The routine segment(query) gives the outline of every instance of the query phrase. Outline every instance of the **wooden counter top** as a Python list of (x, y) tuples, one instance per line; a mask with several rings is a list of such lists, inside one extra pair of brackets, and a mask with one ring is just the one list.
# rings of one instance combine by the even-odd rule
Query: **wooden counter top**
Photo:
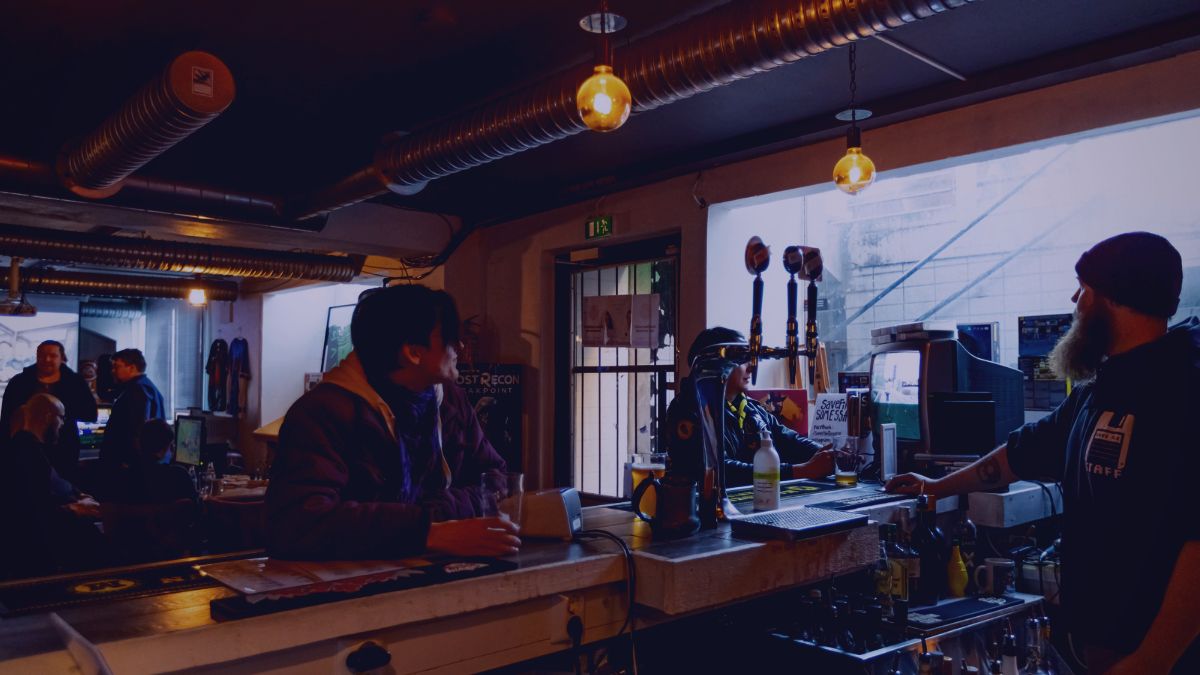
[[(222, 623), (215, 622), (209, 615), (209, 601), (233, 594), (224, 588), (194, 590), (120, 602), (63, 609), (59, 614), (88, 640), (97, 643), (115, 672), (122, 674), (227, 667), (231, 661), (250, 658), (259, 669), (295, 658), (324, 662), (345, 651), (353, 636), (378, 633), (390, 645), (407, 644), (405, 670), (419, 670), (452, 663), (470, 670), (522, 660), (564, 648), (547, 635), (547, 618), (565, 597), (585, 608), (589, 642), (613, 635), (625, 616), (625, 563), (616, 544), (599, 539), (574, 542), (528, 542), (514, 559), (520, 567), (510, 572), (366, 597)], [(635, 551), (639, 626), (669, 620), (671, 616), (713, 608), (780, 589), (807, 584), (873, 564), (877, 553), (877, 533), (874, 525), (794, 543), (749, 541), (732, 538), (727, 524), (675, 542), (653, 542), (648, 529), (627, 511), (603, 507), (585, 509), (584, 529), (604, 528), (625, 539)], [(64, 651), (45, 613), (0, 621), (0, 659), (0, 671), (36, 672), (63, 663)], [(472, 639), (449, 652), (434, 646), (447, 634), (473, 631), (487, 640)]]

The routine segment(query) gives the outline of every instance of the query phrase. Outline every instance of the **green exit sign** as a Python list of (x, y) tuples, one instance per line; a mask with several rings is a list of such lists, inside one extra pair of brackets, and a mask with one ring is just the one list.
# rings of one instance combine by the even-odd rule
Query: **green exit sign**
[(612, 235), (612, 225), (613, 221), (611, 215), (604, 215), (588, 219), (585, 223), (585, 239), (590, 239), (606, 237)]

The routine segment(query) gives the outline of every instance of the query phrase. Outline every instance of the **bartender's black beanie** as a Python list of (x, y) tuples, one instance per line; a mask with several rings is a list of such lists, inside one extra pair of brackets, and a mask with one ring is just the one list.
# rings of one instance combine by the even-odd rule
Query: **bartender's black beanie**
[(706, 349), (716, 344), (731, 343), (747, 344), (743, 335), (738, 331), (724, 327), (714, 327), (703, 330), (695, 339), (688, 352), (688, 360), (689, 366), (693, 364), (696, 358)]
[(457, 346), (459, 338), (459, 315), (453, 299), (448, 293), (415, 284), (408, 284), (367, 290), (360, 295), (351, 320), (351, 342), (368, 376), (390, 372), (398, 366), (400, 349), (404, 344), (429, 346), (431, 333), (440, 325), (444, 343)]
[(1132, 232), (1118, 235), (1102, 241), (1083, 253), (1075, 267), (1078, 278), (1099, 293), (1116, 303), (1150, 316), (1169, 318), (1175, 313), (1179, 303), (1182, 284), (1182, 263), (1180, 254), (1168, 240), (1161, 236), (1146, 232)]

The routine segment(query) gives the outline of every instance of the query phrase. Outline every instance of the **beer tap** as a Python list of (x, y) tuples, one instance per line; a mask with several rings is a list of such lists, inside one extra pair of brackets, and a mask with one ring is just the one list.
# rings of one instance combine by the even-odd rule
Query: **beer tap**
[(763, 283), (761, 275), (769, 266), (770, 258), (770, 250), (758, 236), (753, 236), (747, 244), (745, 252), (745, 265), (748, 272), (755, 276), (753, 284), (753, 304), (749, 342), (749, 358), (747, 370), (752, 382), (756, 384), (758, 362), (762, 348), (762, 315)]
[(806, 333), (805, 354), (808, 366), (808, 379), (810, 395), (815, 398), (816, 393), (815, 384), (815, 376), (816, 360), (818, 352), (818, 336), (816, 320), (817, 304), (817, 289), (816, 282), (821, 279), (823, 272), (823, 263), (819, 248), (814, 247), (800, 246), (803, 261), (800, 273), (801, 278), (808, 280), (806, 304)]
[(797, 308), (798, 288), (795, 275), (803, 272), (803, 255), (799, 246), (788, 246), (785, 250), (783, 258), (784, 269), (789, 273), (789, 279), (787, 287), (788, 303), (787, 332), (786, 342), (789, 383), (795, 383), (798, 367), (798, 358), (799, 354)]

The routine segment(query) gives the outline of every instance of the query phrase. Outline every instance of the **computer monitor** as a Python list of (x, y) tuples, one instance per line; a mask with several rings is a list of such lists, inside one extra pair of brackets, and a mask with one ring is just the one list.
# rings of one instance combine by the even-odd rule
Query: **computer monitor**
[(77, 421), (76, 426), (81, 449), (93, 450), (99, 448), (102, 443), (105, 429), (111, 414), (111, 407), (101, 406), (97, 408), (98, 413), (97, 420), (93, 422)]
[[(979, 454), (1002, 443), (1011, 431), (1023, 423), (1023, 384), (1021, 371), (972, 356), (956, 338), (943, 340), (895, 342), (877, 346), (872, 356), (870, 369), (874, 425), (878, 435), (880, 423), (895, 423), (899, 449), (902, 459), (914, 453), (936, 453), (963, 454), (963, 444), (959, 435), (931, 433), (931, 421), (944, 427), (946, 420), (956, 420), (955, 412), (979, 419), (984, 410), (990, 410), (994, 426), (988, 424), (989, 438), (964, 442), (972, 454)], [(947, 439), (941, 448), (935, 446), (935, 440)], [(973, 426), (971, 433), (980, 431)]]
[(183, 465), (196, 466), (201, 463), (201, 456), (205, 441), (205, 422), (204, 417), (183, 415), (178, 415), (175, 422), (175, 462)]

